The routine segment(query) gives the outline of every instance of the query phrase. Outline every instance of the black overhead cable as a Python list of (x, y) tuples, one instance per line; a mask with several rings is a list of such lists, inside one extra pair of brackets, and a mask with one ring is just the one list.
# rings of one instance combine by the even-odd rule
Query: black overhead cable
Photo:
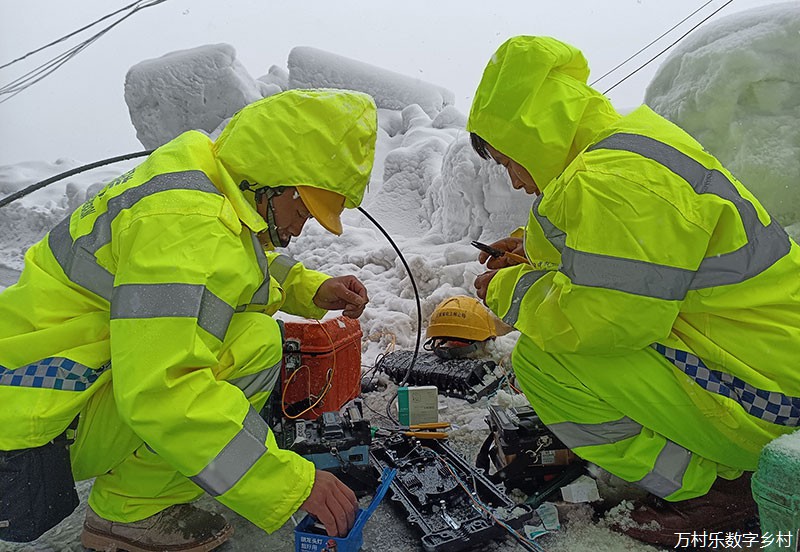
[(594, 86), (598, 82), (618, 69), (649, 48), (658, 41), (660, 40), (714, 1), (715, 0), (708, 0), (707, 2), (685, 17), (666, 31), (643, 47), (626, 59), (590, 83), (590, 86)]
[(733, 0), (728, 0), (727, 2), (713, 12), (691, 28), (668, 46), (662, 50), (643, 64), (607, 89), (603, 93), (604, 95), (651, 63), (653, 61), (662, 55), (676, 44), (701, 25), (719, 12), (733, 2)]
[(143, 0), (137, 0), (137, 1), (105, 16), (87, 25), (51, 42), (32, 51), (27, 53), (22, 56), (4, 64), (0, 65), (0, 69), (5, 68), (47, 48), (55, 45), (111, 17), (121, 12), (131, 8), (140, 3)]
[(63, 179), (95, 168), (122, 161), (144, 156), (151, 154), (155, 150), (146, 150), (105, 159), (74, 168), (58, 174), (36, 183), (2, 198), (0, 198), (0, 209), (14, 201), (31, 193)]
[(129, 9), (128, 13), (104, 28), (91, 37), (59, 54), (25, 74), (0, 87), (0, 96), (8, 96), (0, 100), (3, 103), (52, 73), (114, 27), (135, 13), (143, 9), (165, 2), (167, 0), (139, 0), (128, 5), (50, 43), (26, 54), (1, 66), (0, 69), (7, 67), (32, 55), (67, 39), (95, 25), (100, 22)]

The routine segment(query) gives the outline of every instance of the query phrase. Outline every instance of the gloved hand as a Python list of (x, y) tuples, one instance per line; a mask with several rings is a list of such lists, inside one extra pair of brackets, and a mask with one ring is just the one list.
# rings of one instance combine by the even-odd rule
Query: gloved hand
[(343, 315), (354, 319), (360, 316), (369, 300), (365, 286), (355, 276), (347, 275), (328, 279), (319, 287), (313, 299), (313, 303), (318, 307), (328, 310), (343, 310)]

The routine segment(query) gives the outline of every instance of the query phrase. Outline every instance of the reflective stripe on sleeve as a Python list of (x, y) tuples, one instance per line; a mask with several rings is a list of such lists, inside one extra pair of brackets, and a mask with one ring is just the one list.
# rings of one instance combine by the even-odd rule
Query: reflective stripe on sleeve
[(690, 462), (692, 455), (690, 451), (671, 441), (667, 440), (657, 458), (652, 470), (636, 483), (649, 492), (659, 497), (663, 498), (682, 488), (682, 481)]
[(297, 261), (288, 256), (281, 254), (272, 260), (270, 267), (270, 271), (272, 275), (280, 284), (284, 284), (292, 267), (297, 264)]
[(539, 209), (543, 196), (540, 194), (534, 201), (532, 208), (532, 212), (534, 217), (542, 228), (544, 235), (549, 242), (561, 253), (566, 247), (566, 234), (561, 230), (551, 223), (549, 219), (542, 215)]
[(224, 494), (234, 486), (255, 464), (268, 451), (265, 443), (268, 433), (268, 426), (251, 406), (244, 420), (242, 430), (236, 434), (212, 461), (196, 475), (189, 478), (210, 495), (215, 497)]
[(278, 379), (282, 360), (281, 360), (273, 366), (252, 374), (229, 380), (227, 381), (242, 390), (245, 396), (249, 398), (260, 392), (269, 391), (273, 390)]
[(504, 322), (513, 326), (517, 321), (519, 317), (521, 302), (525, 294), (532, 285), (539, 279), (546, 274), (546, 271), (528, 271), (519, 278), (516, 284), (509, 309), (503, 318)]
[(195, 318), (199, 326), (222, 341), (227, 331), (234, 309), (203, 286), (199, 285), (174, 283), (163, 283), (159, 284), (124, 284), (114, 288), (110, 310), (110, 319), (141, 319), (171, 317), (182, 317)]
[(569, 422), (558, 423), (546, 426), (569, 448), (573, 449), (579, 447), (592, 446), (616, 443), (638, 435), (642, 431), (642, 426), (628, 417), (624, 417), (618, 420), (596, 424), (584, 424)]

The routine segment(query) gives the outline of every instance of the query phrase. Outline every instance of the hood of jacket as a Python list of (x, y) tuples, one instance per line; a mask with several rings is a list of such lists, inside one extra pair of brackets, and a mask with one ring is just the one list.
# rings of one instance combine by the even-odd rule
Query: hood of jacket
[(500, 46), (487, 65), (475, 94), (467, 124), (467, 130), (476, 133), (497, 150), (519, 163), (531, 174), (539, 187), (544, 190), (548, 183), (558, 176), (581, 151), (591, 144), (595, 136), (605, 128), (620, 118), (608, 99), (587, 84), (589, 69), (587, 61), (581, 52), (574, 47), (549, 37), (519, 36), (510, 39)]
[[(299, 186), (310, 186), (335, 192), (345, 197), (345, 208), (355, 208), (361, 203), (373, 166), (377, 133), (377, 110), (373, 99), (367, 94), (351, 91), (327, 89), (312, 90), (291, 90), (262, 99), (246, 106), (234, 115), (214, 142), (214, 154), (224, 170), (238, 187), (245, 180), (251, 191), (262, 187)], [(248, 193), (247, 200), (253, 204), (253, 193)]]

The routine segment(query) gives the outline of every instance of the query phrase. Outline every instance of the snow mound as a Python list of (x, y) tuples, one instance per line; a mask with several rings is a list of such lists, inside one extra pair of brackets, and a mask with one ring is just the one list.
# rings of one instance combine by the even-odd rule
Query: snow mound
[(379, 108), (400, 110), (412, 104), (417, 104), (432, 118), (446, 106), (454, 103), (454, 94), (445, 88), (375, 66), (311, 47), (296, 47), (291, 50), (288, 60), (290, 88), (340, 88), (361, 91), (371, 95)]
[(272, 93), (279, 92), (280, 88), (273, 83), (254, 80), (236, 57), (235, 49), (227, 44), (215, 44), (173, 52), (157, 58), (143, 61), (131, 67), (126, 75), (124, 97), (140, 142), (149, 149), (158, 147), (185, 131), (198, 129), (210, 132), (244, 106)]
[(725, 165), (764, 205), (784, 227), (800, 221), (800, 55), (800, 2), (789, 2), (766, 6), (731, 15), (693, 33), (677, 47), (660, 68), (646, 91), (645, 103), (690, 133)]

